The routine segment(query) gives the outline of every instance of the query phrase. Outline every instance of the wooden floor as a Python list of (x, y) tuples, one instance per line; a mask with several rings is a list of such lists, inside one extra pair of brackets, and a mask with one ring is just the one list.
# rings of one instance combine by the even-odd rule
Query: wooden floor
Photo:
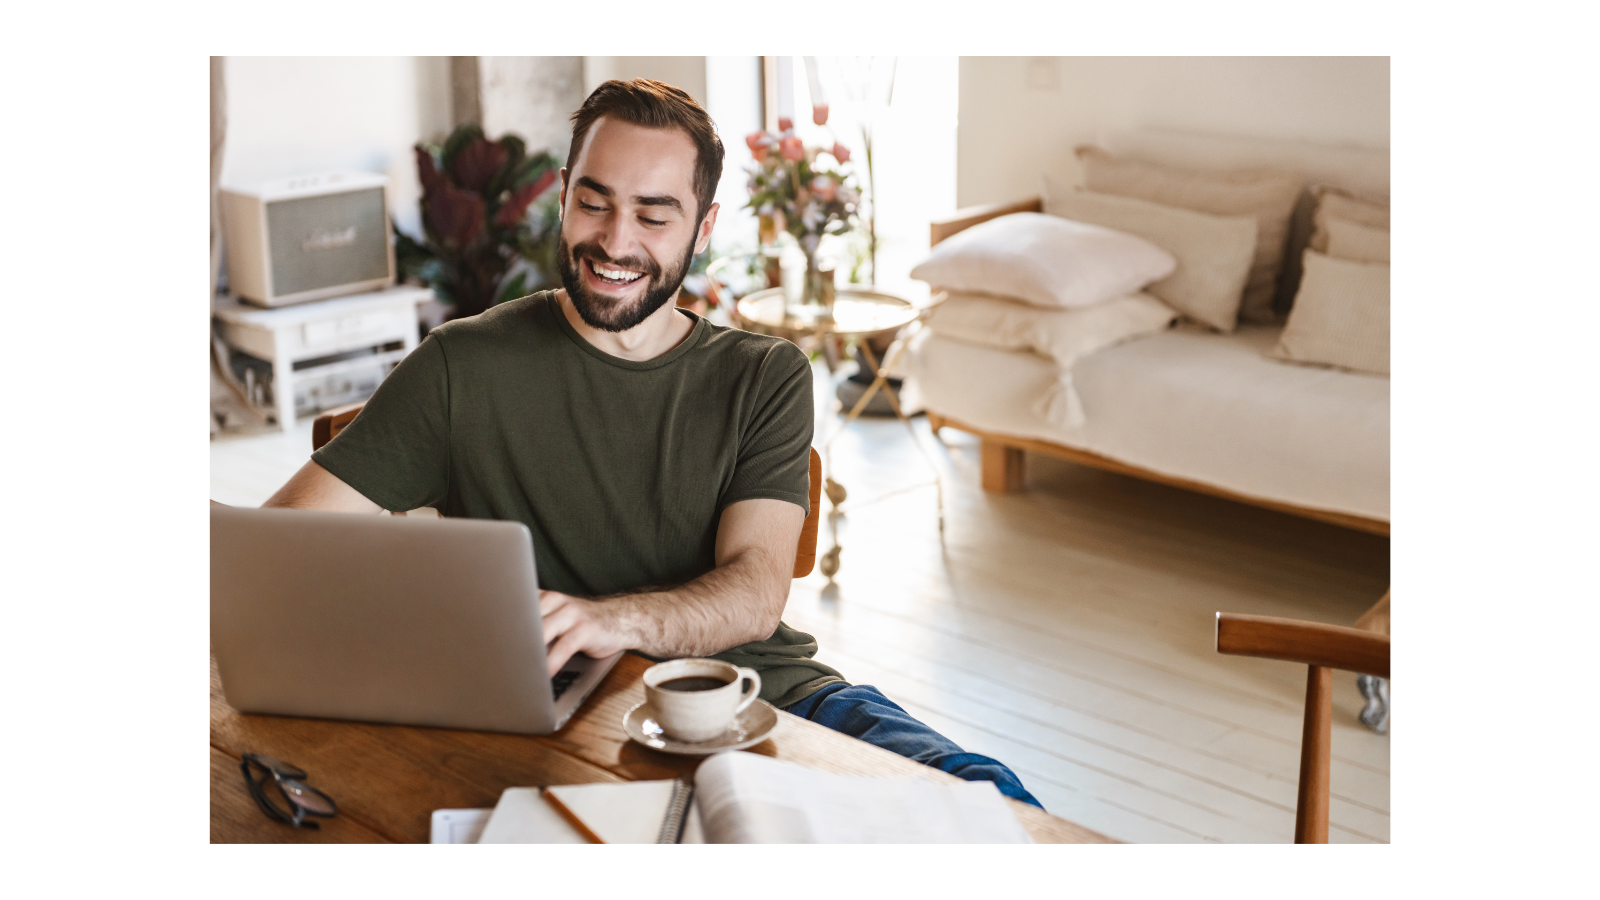
[[(951, 430), (936, 442), (920, 417), (914, 427), (943, 479), (946, 527), (941, 545), (932, 473), (897, 420), (860, 420), (841, 434), (830, 453), (834, 476), (851, 492), (837, 523), (843, 565), (832, 584), (818, 572), (794, 584), (785, 619), (819, 639), (819, 657), (856, 683), (869, 683), (968, 749), (1008, 763), (1049, 810), (1118, 839), (1134, 842), (1288, 842), (1292, 835), (1305, 669), (1291, 664), (1216, 655), (1213, 650), (1213, 613), (1220, 610), (1350, 624), (1385, 591), (1389, 578), (1389, 540), (1031, 455), (1027, 490), (1002, 496), (980, 491), (977, 441)], [(1335, 673), (1330, 840), (1355, 843), (1389, 841), (1389, 737), (1372, 734), (1355, 720), (1362, 704), (1351, 674)], [(292, 433), (217, 439), (211, 446), (212, 499), (239, 505), (259, 504), (308, 457), (311, 425), (304, 419)], [(839, 420), (819, 414), (818, 446)], [(830, 390), (819, 373), (819, 408)], [(824, 521), (820, 550), (832, 543)]]

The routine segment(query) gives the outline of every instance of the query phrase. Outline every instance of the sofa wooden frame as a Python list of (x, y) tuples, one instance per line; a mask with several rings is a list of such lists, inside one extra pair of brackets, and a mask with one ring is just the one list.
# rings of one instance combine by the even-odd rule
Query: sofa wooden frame
[[(981, 480), (984, 491), (1004, 492), (1021, 489), (1024, 479), (1025, 452), (1038, 453), (1105, 470), (1387, 537), (1391, 534), (1389, 521), (1295, 505), (1234, 492), (1213, 485), (1167, 475), (1121, 462), (1095, 453), (1051, 442), (988, 432), (929, 410), (926, 415), (936, 435), (941, 428), (949, 427), (975, 435), (981, 440)], [(1022, 201), (961, 209), (950, 217), (930, 223), (930, 247), (974, 225), (1005, 215), (1022, 212), (1043, 212), (1042, 198), (1035, 197)]]

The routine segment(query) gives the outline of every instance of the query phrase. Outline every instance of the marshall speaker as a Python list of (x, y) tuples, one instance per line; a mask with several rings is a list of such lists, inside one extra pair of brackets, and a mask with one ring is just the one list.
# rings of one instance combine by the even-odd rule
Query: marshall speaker
[(351, 172), (296, 177), (251, 188), (221, 188), (219, 195), (230, 289), (242, 298), (260, 306), (273, 307), (378, 289), (394, 282), (395, 264), (389, 233), (385, 177), (371, 173)]

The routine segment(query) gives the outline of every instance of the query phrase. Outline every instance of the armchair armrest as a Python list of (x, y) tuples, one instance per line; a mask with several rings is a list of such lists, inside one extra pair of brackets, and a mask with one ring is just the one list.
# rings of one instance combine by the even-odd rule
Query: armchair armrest
[(936, 245), (943, 240), (970, 227), (1001, 216), (1021, 212), (1042, 212), (1042, 198), (1038, 196), (1011, 203), (968, 207), (957, 211), (945, 219), (935, 220), (930, 223), (930, 246)]
[(1284, 618), (1217, 612), (1215, 648), (1221, 654), (1259, 657), (1300, 663), (1316, 667), (1341, 669), (1386, 678), (1390, 676), (1390, 637), (1352, 628)]

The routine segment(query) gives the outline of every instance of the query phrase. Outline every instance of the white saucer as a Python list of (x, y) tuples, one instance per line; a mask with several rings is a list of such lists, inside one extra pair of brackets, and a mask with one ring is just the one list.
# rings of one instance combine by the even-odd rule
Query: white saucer
[(628, 711), (622, 723), (629, 738), (653, 749), (668, 753), (684, 755), (706, 755), (725, 750), (737, 750), (753, 746), (765, 740), (779, 722), (776, 709), (764, 701), (757, 699), (738, 716), (733, 726), (721, 736), (705, 742), (681, 742), (667, 737), (658, 722), (653, 719), (654, 712), (646, 700)]

